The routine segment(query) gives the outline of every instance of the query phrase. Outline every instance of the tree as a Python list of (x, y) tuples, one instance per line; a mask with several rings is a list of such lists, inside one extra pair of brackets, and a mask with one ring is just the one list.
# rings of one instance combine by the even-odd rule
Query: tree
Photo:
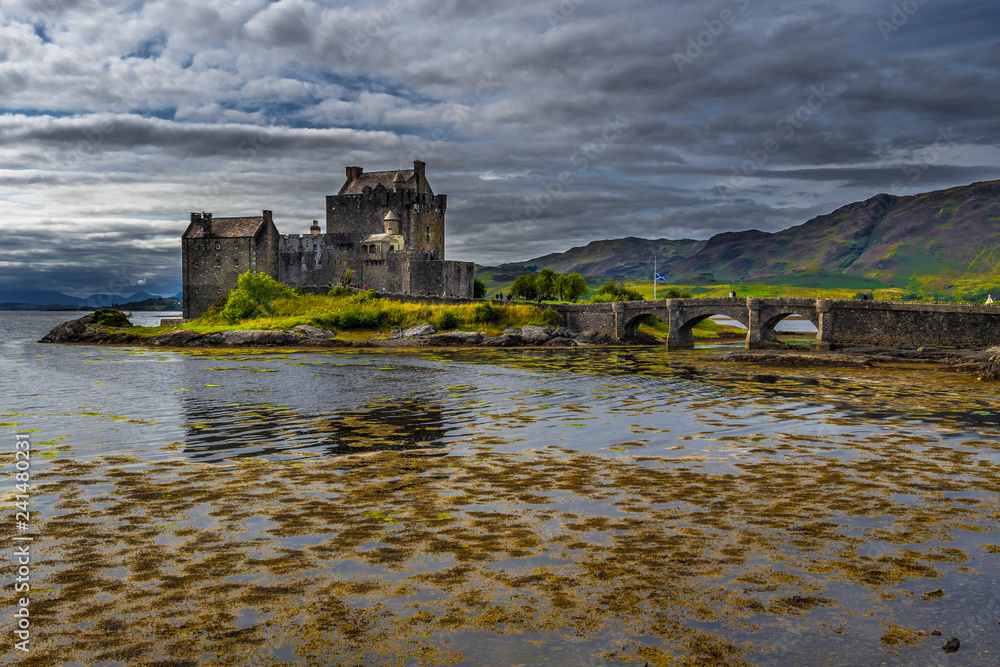
[(553, 281), (553, 288), (559, 300), (564, 300), (564, 294), (566, 291), (568, 285), (567, 278), (564, 274), (555, 274)]
[(537, 297), (537, 293), (536, 279), (534, 274), (523, 274), (515, 280), (510, 289), (511, 295), (515, 297), (522, 297), (529, 300), (533, 300)]
[(558, 274), (548, 268), (544, 268), (539, 272), (535, 282), (537, 292), (543, 296), (547, 295), (552, 296), (558, 291), (556, 284)]
[(478, 278), (475, 278), (473, 284), (474, 289), (473, 292), (473, 298), (479, 299), (485, 297), (486, 293), (486, 286), (484, 281)]
[(565, 292), (565, 298), (574, 302), (580, 297), (588, 293), (590, 288), (585, 279), (577, 271), (567, 276)]
[(591, 299), (592, 303), (604, 302), (627, 301), (635, 301), (644, 300), (644, 297), (635, 290), (628, 288), (620, 287), (612, 281), (610, 281), (601, 287), (596, 296)]
[(354, 269), (349, 268), (341, 275), (340, 282), (341, 286), (346, 287), (352, 283), (354, 279)]
[(292, 295), (292, 291), (286, 286), (265, 273), (257, 273), (249, 271), (239, 275), (237, 288), (231, 291), (225, 307), (220, 315), (229, 323), (234, 323), (240, 320), (265, 314), (270, 316), (275, 312), (272, 303), (275, 299)]

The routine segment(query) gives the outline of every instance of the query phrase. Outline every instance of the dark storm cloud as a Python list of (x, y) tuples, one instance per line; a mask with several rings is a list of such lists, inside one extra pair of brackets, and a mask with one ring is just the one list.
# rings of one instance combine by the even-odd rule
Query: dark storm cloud
[(7, 113), (0, 113), (0, 224), (3, 283), (37, 270), (47, 284), (107, 283), (103, 267), (120, 264), (155, 281), (177, 280), (178, 235), (190, 209), (242, 215), (272, 208), (283, 232), (300, 233), (323, 214), (323, 196), (337, 191), (348, 163), (389, 170), (424, 158), (435, 190), (449, 194), (448, 256), (485, 263), (520, 260), (609, 237), (705, 237), (720, 231), (755, 228), (771, 232), (882, 191), (905, 194), (998, 177), (1000, 152), (995, 112), (1000, 94), (1000, 9), (977, 2), (908, 2), (725, 0), (703, 3), (652, 0), (477, 3), (454, 0), (371, 0), (351, 3), (308, 0), (149, 0), (145, 2), (10, 0), (0, 21), (0, 84)]

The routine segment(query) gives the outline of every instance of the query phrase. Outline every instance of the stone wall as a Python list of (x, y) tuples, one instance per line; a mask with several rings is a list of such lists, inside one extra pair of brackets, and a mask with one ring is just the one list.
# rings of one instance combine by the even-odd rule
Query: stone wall
[(655, 314), (671, 324), (668, 347), (689, 348), (695, 344), (691, 329), (697, 322), (716, 314), (728, 316), (748, 327), (746, 349), (768, 348), (776, 344), (775, 325), (788, 315), (799, 315), (813, 323), (818, 329), (815, 347), (821, 349), (864, 346), (914, 349), (925, 346), (948, 348), (979, 348), (1000, 345), (1000, 306), (986, 306), (849, 300), (758, 298), (672, 299), (657, 302), (643, 301), (554, 307), (564, 318), (568, 327), (575, 330), (594, 329), (626, 340), (642, 314)]
[(470, 297), (474, 294), (474, 264), (470, 262), (411, 259), (403, 264), (402, 274), (405, 278), (400, 290), (413, 294), (427, 294)]
[(963, 305), (844, 300), (819, 300), (817, 304), (820, 315), (820, 330), (816, 340), (822, 345), (832, 347), (881, 346), (914, 349), (925, 346), (952, 348), (976, 348), (1000, 345), (1000, 307)]
[[(277, 280), (289, 285), (322, 284), (334, 283), (334, 265), (333, 258), (327, 251), (327, 239), (325, 235), (313, 235), (289, 235), (280, 237), (279, 242)], [(336, 283), (339, 283), (339, 273)]]

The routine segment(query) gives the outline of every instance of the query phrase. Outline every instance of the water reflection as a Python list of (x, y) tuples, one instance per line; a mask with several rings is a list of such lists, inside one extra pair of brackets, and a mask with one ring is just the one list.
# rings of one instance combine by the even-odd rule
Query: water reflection
[[(32, 612), (45, 632), (24, 664), (359, 665), (615, 664), (660, 665), (939, 664), (947, 638), (960, 637), (962, 665), (994, 665), (1000, 604), (1000, 551), (994, 538), (1000, 515), (1000, 406), (992, 387), (952, 375), (846, 369), (757, 369), (712, 361), (712, 352), (665, 353), (662, 349), (413, 351), (404, 353), (194, 353), (32, 345), (4, 343), (4, 393), (17, 403), (0, 417), (5, 428), (34, 430), (38, 562)], [(2, 522), (0, 537), (13, 538), (13, 523)]]
[(391, 405), (382, 405), (321, 416), (307, 414), (284, 407), (265, 405), (220, 406), (200, 398), (183, 398), (182, 403), (187, 420), (183, 451), (195, 460), (248, 457), (269, 457), (279, 454), (289, 454), (302, 450), (334, 456), (352, 454), (442, 448), (448, 430), (442, 406), (407, 400)]

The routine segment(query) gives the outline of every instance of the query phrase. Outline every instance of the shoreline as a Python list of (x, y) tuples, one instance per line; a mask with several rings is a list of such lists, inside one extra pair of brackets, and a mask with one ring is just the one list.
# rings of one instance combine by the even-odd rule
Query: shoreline
[[(633, 341), (623, 341), (595, 331), (574, 332), (561, 327), (525, 325), (521, 330), (509, 329), (495, 336), (479, 331), (439, 331), (428, 325), (413, 328), (396, 337), (349, 340), (337, 337), (336, 332), (307, 325), (299, 325), (287, 331), (269, 330), (230, 330), (201, 333), (188, 329), (180, 329), (150, 336), (140, 336), (120, 330), (112, 330), (95, 322), (92, 314), (57, 325), (39, 343), (105, 345), (168, 348), (366, 349), (473, 348), (512, 348), (647, 347), (664, 345), (664, 341), (645, 334)], [(785, 343), (782, 349), (733, 351), (714, 357), (719, 361), (771, 367), (817, 367), (891, 370), (895, 367), (920, 364), (930, 366), (934, 371), (967, 373), (980, 380), (1000, 381), (1000, 347), (980, 349), (956, 349), (922, 348), (915, 350), (892, 348), (846, 348), (823, 352), (811, 351)], [(722, 332), (717, 341), (736, 341), (743, 337), (735, 333)], [(803, 334), (790, 334), (795, 339)]]

